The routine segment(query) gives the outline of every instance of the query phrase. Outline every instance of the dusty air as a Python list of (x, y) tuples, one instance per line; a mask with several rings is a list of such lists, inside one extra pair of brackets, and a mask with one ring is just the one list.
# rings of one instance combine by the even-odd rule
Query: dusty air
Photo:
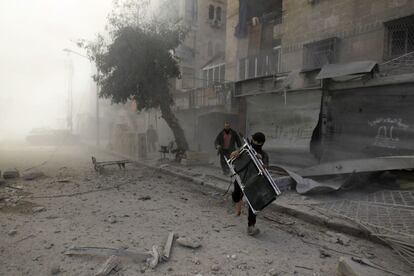
[(0, 200), (0, 275), (97, 275), (101, 276), (146, 275), (201, 276), (213, 275), (316, 276), (414, 276), (414, 0), (345, 1), (309, 0), (112, 0), (0, 0)]

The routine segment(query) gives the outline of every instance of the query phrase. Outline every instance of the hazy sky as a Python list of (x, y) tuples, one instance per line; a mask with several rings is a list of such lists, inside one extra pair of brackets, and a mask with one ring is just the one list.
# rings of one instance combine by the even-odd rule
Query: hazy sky
[[(103, 31), (106, 21), (106, 17), (111, 8), (112, 0), (0, 0), (0, 34), (1, 38), (0, 49), (0, 140), (16, 133), (23, 133), (33, 127), (55, 127), (59, 119), (64, 119), (66, 111), (68, 72), (67, 66), (69, 58), (61, 49), (70, 48), (81, 52), (71, 40), (83, 39), (93, 39), (97, 33)], [(73, 90), (76, 98), (74, 110), (84, 110), (91, 103), (92, 85), (90, 81), (91, 65), (87, 60), (73, 56), (71, 59), (74, 66), (74, 81)]]

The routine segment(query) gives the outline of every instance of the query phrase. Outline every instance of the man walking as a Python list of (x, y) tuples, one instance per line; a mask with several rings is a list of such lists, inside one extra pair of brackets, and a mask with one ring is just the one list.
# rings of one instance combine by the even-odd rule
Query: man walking
[[(257, 152), (257, 158), (261, 159), (266, 169), (269, 165), (269, 158), (267, 152), (263, 151), (262, 147), (265, 141), (265, 136), (262, 132), (258, 132), (252, 135), (251, 144), (252, 148)], [(243, 192), (235, 180), (234, 185), (234, 190), (232, 194), (232, 198), (236, 205), (236, 215), (240, 216), (242, 208), (243, 200)], [(256, 217), (249, 205), (248, 220), (248, 225), (247, 232), (249, 236), (254, 236), (260, 233), (260, 230), (256, 226)], [(240, 152), (236, 151), (231, 153), (231, 157), (238, 157), (239, 153)]]
[(147, 134), (146, 132), (147, 137), (148, 151), (151, 152), (155, 152), (156, 150), (156, 144), (158, 141), (158, 135), (156, 131), (151, 124), (147, 130)]
[(236, 131), (232, 130), (228, 121), (224, 123), (224, 128), (217, 136), (215, 140), (215, 147), (220, 155), (220, 162), (222, 170), (224, 175), (229, 175), (229, 169), (225, 159), (230, 157), (230, 154), (242, 145), (239, 137)]

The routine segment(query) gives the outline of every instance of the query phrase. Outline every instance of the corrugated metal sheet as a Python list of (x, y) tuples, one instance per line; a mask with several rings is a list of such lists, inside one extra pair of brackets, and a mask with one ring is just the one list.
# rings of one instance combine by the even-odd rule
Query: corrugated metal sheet
[(360, 61), (356, 62), (340, 64), (327, 64), (323, 66), (320, 72), (315, 79), (325, 79), (330, 78), (341, 77), (350, 75), (368, 73), (375, 69), (374, 68), (378, 67), (376, 62), (372, 61)]

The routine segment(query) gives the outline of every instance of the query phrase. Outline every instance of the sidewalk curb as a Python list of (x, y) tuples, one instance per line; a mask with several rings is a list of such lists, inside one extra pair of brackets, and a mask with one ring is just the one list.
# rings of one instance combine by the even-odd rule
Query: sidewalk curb
[[(335, 218), (324, 216), (315, 212), (309, 212), (287, 205), (279, 203), (276, 200), (269, 206), (273, 211), (290, 215), (294, 217), (315, 225), (321, 226), (346, 234), (360, 238), (364, 238), (377, 243), (383, 244), (381, 241), (371, 235), (369, 231), (365, 229), (361, 229), (358, 225)], [(115, 156), (129, 159), (133, 161), (137, 164), (143, 166), (156, 170), (169, 175), (178, 177), (196, 184), (208, 186), (221, 192), (226, 192), (226, 190), (213, 183), (206, 181), (203, 179), (166, 169), (161, 166), (156, 166), (148, 164), (142, 161), (120, 153), (115, 152), (95, 146), (87, 145), (88, 146)]]

